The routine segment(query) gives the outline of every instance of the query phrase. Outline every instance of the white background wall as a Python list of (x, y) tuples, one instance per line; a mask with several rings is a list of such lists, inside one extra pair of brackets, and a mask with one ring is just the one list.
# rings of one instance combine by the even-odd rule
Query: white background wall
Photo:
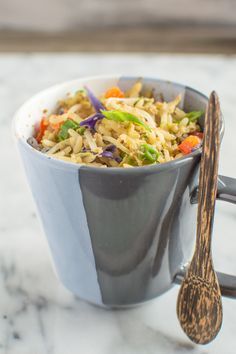
[(91, 26), (114, 25), (122, 25), (147, 24), (182, 21), (184, 22), (218, 24), (236, 24), (236, 0), (38, 0), (0, 0), (0, 29), (10, 29), (50, 31), (56, 31), (71, 30)]

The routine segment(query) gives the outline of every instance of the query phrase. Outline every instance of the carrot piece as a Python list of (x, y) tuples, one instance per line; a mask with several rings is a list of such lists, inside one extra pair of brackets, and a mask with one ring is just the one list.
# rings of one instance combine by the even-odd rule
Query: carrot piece
[(193, 148), (201, 143), (201, 139), (197, 136), (191, 135), (184, 139), (184, 140), (178, 147), (181, 152), (186, 155), (190, 153), (191, 153)]
[(37, 142), (40, 143), (46, 130), (49, 123), (46, 119), (45, 121), (45, 118), (42, 118), (40, 123), (40, 127), (38, 133), (36, 137)]
[(124, 98), (125, 96), (123, 92), (121, 91), (119, 87), (115, 86), (116, 87), (113, 87), (107, 90), (105, 94), (105, 98), (115, 97), (120, 98)]
[(61, 126), (64, 122), (65, 121), (60, 121), (62, 122), (52, 124), (51, 122), (50, 126), (57, 132), (58, 132)]
[(192, 152), (192, 146), (188, 144), (189, 143), (183, 141), (178, 147), (181, 152), (185, 155), (186, 155)]

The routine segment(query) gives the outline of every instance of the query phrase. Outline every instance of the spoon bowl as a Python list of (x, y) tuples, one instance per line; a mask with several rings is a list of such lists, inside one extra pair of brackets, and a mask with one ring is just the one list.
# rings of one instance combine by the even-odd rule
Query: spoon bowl
[[(222, 315), (222, 306), (220, 289), (215, 272), (212, 269), (210, 276), (210, 280), (196, 275), (189, 269), (186, 279), (183, 281), (178, 298), (177, 307), (177, 313), (182, 327), (184, 331), (193, 342), (200, 344), (206, 344), (215, 338), (221, 328), (223, 316)], [(189, 308), (196, 309), (196, 311), (189, 311)]]

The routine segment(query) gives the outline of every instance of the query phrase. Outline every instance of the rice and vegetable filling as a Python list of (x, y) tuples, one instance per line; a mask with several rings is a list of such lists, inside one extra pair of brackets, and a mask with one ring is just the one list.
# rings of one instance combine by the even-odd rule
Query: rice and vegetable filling
[(124, 92), (118, 87), (111, 87), (100, 97), (96, 97), (91, 90), (87, 87), (59, 101), (57, 110), (52, 114), (45, 113), (42, 118), (39, 127), (35, 127), (35, 134), (27, 140), (34, 148), (52, 157), (75, 163), (98, 167), (121, 167), (128, 168), (162, 163), (170, 161), (188, 154), (200, 147), (203, 137), (198, 120), (203, 115), (202, 111), (185, 112), (178, 107), (182, 97), (178, 95), (172, 102), (165, 102), (161, 95), (157, 96), (153, 90), (144, 92), (141, 81), (137, 81), (128, 91)]

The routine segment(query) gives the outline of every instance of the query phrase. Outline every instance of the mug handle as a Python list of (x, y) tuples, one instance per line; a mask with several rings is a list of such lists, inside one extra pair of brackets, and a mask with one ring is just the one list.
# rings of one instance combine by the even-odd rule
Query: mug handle
[[(218, 178), (217, 200), (221, 200), (235, 204), (236, 204), (236, 179), (220, 175)], [(228, 297), (232, 298), (236, 298), (236, 276), (231, 275), (219, 272), (216, 272), (220, 286), (222, 295)], [(173, 281), (178, 284), (181, 284), (185, 276), (188, 266), (189, 265), (185, 265), (178, 271)], [(193, 193), (191, 199), (191, 203), (196, 204), (198, 200), (198, 188), (196, 188)]]

